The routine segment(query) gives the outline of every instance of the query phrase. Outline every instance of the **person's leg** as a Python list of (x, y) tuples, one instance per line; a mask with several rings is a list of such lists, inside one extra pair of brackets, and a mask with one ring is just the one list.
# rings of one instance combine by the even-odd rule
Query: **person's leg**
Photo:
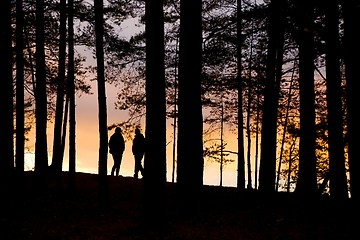
[(120, 166), (119, 160), (117, 160), (116, 169), (116, 176), (119, 176)]
[(113, 164), (111, 172), (111, 176), (114, 176), (115, 171), (116, 167), (116, 159), (114, 155), (112, 155), (114, 163)]
[(121, 163), (122, 161), (122, 155), (124, 154), (120, 153), (118, 156), (117, 164), (118, 162), (117, 171), (117, 176), (119, 176)]
[(119, 157), (118, 155), (114, 155), (114, 166), (113, 168), (115, 172), (115, 176), (118, 176), (119, 175), (120, 165)]
[(135, 157), (135, 172), (134, 177), (136, 177), (137, 179), (139, 171), (141, 172), (142, 176), (144, 176), (143, 169), (141, 162), (143, 157), (143, 155), (139, 154), (138, 153)]
[(138, 163), (138, 155), (134, 155), (135, 166), (134, 169), (134, 178), (138, 178), (138, 170), (139, 172)]

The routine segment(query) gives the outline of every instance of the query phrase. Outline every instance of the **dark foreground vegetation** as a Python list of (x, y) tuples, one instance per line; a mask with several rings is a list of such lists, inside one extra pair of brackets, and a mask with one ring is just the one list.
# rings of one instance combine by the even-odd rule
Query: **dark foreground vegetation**
[[(32, 176), (26, 176), (26, 183), (25, 194), (11, 203), (1, 215), (0, 222), (1, 231), (0, 240), (12, 240), (50, 240), (54, 239), (75, 240), (84, 239), (88, 240), (119, 239), (177, 239), (236, 240), (268, 240), (272, 239), (291, 240), (334, 239), (338, 240), (355, 239), (355, 213), (351, 208), (351, 202), (340, 208), (327, 197), (310, 202), (302, 201), (297, 197), (284, 193), (280, 193), (273, 196), (266, 196), (256, 192), (238, 193), (235, 188), (227, 187), (205, 186), (203, 203), (199, 208), (196, 214), (190, 217), (185, 216), (178, 211), (176, 207), (174, 184), (169, 183), (167, 188), (168, 198), (168, 206), (167, 210), (168, 226), (164, 232), (145, 230), (140, 223), (142, 194), (142, 180), (129, 177), (109, 177), (109, 208), (100, 211), (97, 204), (97, 175), (81, 173), (77, 173), (76, 177), (77, 189), (76, 194), (70, 195), (65, 191), (60, 194), (56, 193), (51, 183), (47, 194), (36, 194), (32, 187)], [(67, 177), (65, 172), (63, 184), (65, 190)], [(16, 208), (17, 203), (22, 209)]]

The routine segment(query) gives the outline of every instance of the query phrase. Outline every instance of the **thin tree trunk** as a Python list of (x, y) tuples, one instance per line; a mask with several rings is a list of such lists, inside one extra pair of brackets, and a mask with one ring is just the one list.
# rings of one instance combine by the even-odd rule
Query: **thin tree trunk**
[(246, 124), (247, 144), (247, 172), (248, 178), (247, 189), (252, 189), (251, 165), (251, 129), (250, 131), (251, 108), (252, 94), (251, 96), (252, 86), (252, 60), (253, 54), (252, 56), (253, 47), (252, 42), (253, 44), (253, 36), (251, 33), (250, 47), (249, 66), (248, 72), (249, 70), (248, 77), (248, 84), (247, 91), (248, 89), (247, 100), (247, 111)]
[(173, 145), (173, 154), (172, 159), (173, 157), (172, 168), (172, 181), (174, 184), (175, 180), (175, 174), (176, 168), (175, 170), (176, 156), (176, 145), (177, 137), (176, 139), (177, 134), (176, 129), (177, 131), (177, 103), (178, 105), (177, 96), (177, 90), (178, 86), (177, 85), (178, 77), (177, 73), (178, 65), (177, 59), (178, 55), (178, 38), (176, 38), (176, 60), (175, 67), (174, 86), (174, 123), (173, 132), (174, 136)]
[(221, 98), (221, 119), (220, 136), (220, 170), (220, 186), (223, 186), (223, 159), (224, 145), (223, 141), (224, 123), (224, 108), (223, 95)]
[(359, 199), (360, 167), (359, 155), (360, 153), (357, 149), (357, 139), (360, 134), (359, 129), (359, 124), (360, 120), (356, 110), (357, 108), (357, 101), (355, 95), (357, 93), (357, 89), (355, 83), (359, 78), (359, 73), (358, 68), (360, 65), (360, 44), (359, 46), (360, 36), (358, 32), (360, 19), (360, 5), (358, 0), (343, 0), (342, 2), (344, 10), (344, 38), (345, 58), (346, 90), (347, 112), (347, 128), (348, 150), (348, 157), (350, 173), (350, 184), (351, 198), (357, 203)]
[(242, 109), (243, 101), (243, 82), (241, 74), (242, 74), (242, 64), (241, 60), (242, 56), (242, 51), (241, 53), (243, 41), (242, 36), (242, 0), (237, 0), (237, 40), (238, 44), (237, 51), (237, 75), (238, 109), (237, 116), (238, 114), (238, 143), (237, 141), (238, 147), (238, 152), (237, 175), (237, 189), (242, 191), (245, 190), (245, 168), (244, 145), (244, 140), (243, 129), (244, 125), (243, 120), (243, 107)]
[(24, 33), (23, 35), (24, 26), (23, 0), (16, 0), (16, 161), (16, 170), (17, 176), (19, 183), (19, 187), (23, 185), (24, 169), (24, 165), (25, 139), (24, 134), (25, 130), (24, 126), (25, 122), (24, 117)]
[(283, 127), (283, 132), (282, 136), (280, 152), (278, 168), (277, 173), (276, 190), (277, 192), (279, 188), (279, 184), (281, 173), (282, 161), (284, 149), (285, 139), (287, 128), (289, 112), (290, 105), (291, 101), (292, 92), (293, 80), (294, 80), (295, 66), (294, 69), (292, 73), (292, 77), (291, 77), (289, 89), (287, 103), (285, 118), (284, 124)]
[(255, 149), (255, 175), (254, 179), (255, 185), (255, 189), (258, 189), (258, 171), (259, 163), (258, 165), (259, 155), (259, 134), (260, 116), (260, 111), (259, 107), (260, 103), (260, 92), (258, 89), (257, 97), (257, 101), (256, 118), (256, 124)]
[(105, 86), (104, 63), (104, 53), (103, 49), (104, 45), (103, 40), (104, 31), (103, 8), (103, 0), (94, 0), (95, 14), (95, 24), (96, 46), (97, 70), (98, 99), (98, 103), (99, 135), (100, 136), (99, 149), (99, 204), (102, 208), (108, 205), (107, 166), (108, 139), (107, 124), (107, 115), (106, 92)]
[(66, 140), (67, 126), (68, 120), (69, 102), (69, 98), (66, 94), (65, 99), (66, 99), (64, 111), (64, 119), (62, 129), (61, 149), (61, 164), (63, 164), (64, 153), (65, 149)]
[(293, 150), (296, 142), (296, 139), (294, 139), (293, 143), (290, 147), (289, 159), (288, 170), (287, 185), (287, 192), (290, 192), (290, 186), (291, 174), (292, 168), (291, 170), (292, 164), (293, 159), (292, 154), (293, 153), (292, 148)]
[(45, 37), (44, 24), (45, 26), (44, 17), (44, 0), (36, 0), (36, 54), (35, 52), (36, 60), (36, 80), (35, 97), (36, 107), (35, 111), (36, 119), (36, 132), (35, 155), (35, 173), (37, 177), (37, 186), (40, 190), (44, 190), (47, 186), (47, 169), (48, 165), (47, 138), (47, 106), (46, 83), (45, 49)]
[(66, 7), (66, 0), (60, 0), (60, 13), (59, 48), (58, 74), (57, 79), (57, 86), (56, 107), (54, 129), (53, 145), (52, 168), (55, 173), (57, 180), (57, 184), (60, 189), (61, 187), (62, 159), (61, 148), (61, 140), (63, 119), (64, 99), (64, 91), (65, 73), (66, 43), (66, 14), (67, 16)]
[(70, 111), (69, 112), (69, 184), (68, 188), (70, 193), (74, 192), (76, 188), (76, 179), (75, 175), (76, 171), (76, 121), (75, 116), (76, 118), (75, 111), (75, 87), (74, 64), (74, 37), (73, 18), (74, 4), (73, 0), (69, 0), (68, 3), (68, 63), (68, 87), (69, 107)]

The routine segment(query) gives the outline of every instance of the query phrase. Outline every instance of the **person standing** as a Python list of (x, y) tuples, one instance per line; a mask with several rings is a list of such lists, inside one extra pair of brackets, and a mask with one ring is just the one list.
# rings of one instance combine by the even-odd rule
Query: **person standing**
[(114, 173), (117, 176), (119, 176), (121, 162), (122, 160), (123, 153), (125, 149), (125, 145), (124, 138), (123, 139), (121, 128), (117, 127), (116, 126), (114, 134), (110, 137), (109, 144), (109, 151), (112, 155), (114, 163), (111, 172), (111, 176), (115, 176)]
[(139, 128), (136, 128), (135, 131), (135, 136), (133, 140), (132, 147), (132, 152), (134, 156), (135, 163), (134, 174), (134, 178), (138, 178), (138, 174), (140, 170), (142, 176), (144, 177), (144, 169), (141, 163), (145, 152), (145, 138), (144, 136), (141, 132)]

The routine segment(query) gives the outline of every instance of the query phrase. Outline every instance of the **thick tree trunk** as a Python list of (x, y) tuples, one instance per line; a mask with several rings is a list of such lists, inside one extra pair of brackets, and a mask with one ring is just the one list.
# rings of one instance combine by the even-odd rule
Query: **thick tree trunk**
[(330, 195), (335, 199), (340, 201), (346, 199), (348, 195), (345, 163), (343, 129), (342, 104), (341, 94), (342, 90), (341, 84), (339, 50), (340, 50), (339, 37), (339, 27), (338, 29), (339, 20), (338, 1), (331, 1), (325, 5), (326, 11), (326, 32), (326, 69), (327, 105), (328, 113), (329, 161), (330, 183)]
[[(14, 163), (13, 129), (13, 97), (12, 74), (12, 54), (11, 31), (11, 0), (5, 0), (2, 4), (0, 11), (2, 18), (0, 22), (0, 103), (0, 111), (1, 115), (0, 122), (0, 150), (1, 154), (0, 163), (0, 190), (9, 185), (9, 181), (8, 177), (12, 175)], [(9, 197), (9, 195), (3, 194), (3, 198)]]
[(299, 70), (300, 112), (300, 125), (299, 166), (298, 181), (296, 187), (296, 192), (308, 196), (313, 195), (317, 190), (316, 171), (315, 140), (316, 136), (315, 129), (315, 113), (314, 74), (314, 49), (313, 16), (314, 10), (313, 1), (309, 0), (308, 1), (301, 0), (297, 1), (299, 30)]
[(269, 26), (269, 39), (266, 68), (266, 83), (264, 93), (264, 102), (262, 122), (261, 141), (261, 152), (259, 178), (259, 190), (265, 192), (275, 192), (276, 161), (276, 154), (277, 146), (276, 142), (277, 138), (277, 122), (278, 104), (279, 84), (279, 80), (281, 77), (281, 70), (283, 57), (282, 53), (284, 33), (284, 13), (283, 13), (286, 1), (271, 1), (269, 8), (270, 13)]
[(203, 167), (204, 163), (203, 156), (203, 141), (202, 136), (203, 132), (201, 94), (202, 51), (202, 0), (191, 1), (183, 0), (180, 3), (180, 34), (179, 57), (179, 94), (178, 143), (178, 147), (177, 152), (178, 156), (177, 181), (180, 202), (188, 211), (196, 210), (200, 200), (203, 183)]
[[(146, 128), (145, 132), (146, 138), (146, 147), (144, 163), (144, 216), (145, 224), (151, 225), (156, 228), (162, 228), (166, 222), (166, 196), (165, 192), (166, 176), (166, 113), (165, 90), (164, 48), (164, 27), (163, 4), (162, 0), (146, 1), (145, 9), (146, 13), (146, 26), (145, 30), (146, 34)], [(156, 214), (157, 218), (153, 218)]]

